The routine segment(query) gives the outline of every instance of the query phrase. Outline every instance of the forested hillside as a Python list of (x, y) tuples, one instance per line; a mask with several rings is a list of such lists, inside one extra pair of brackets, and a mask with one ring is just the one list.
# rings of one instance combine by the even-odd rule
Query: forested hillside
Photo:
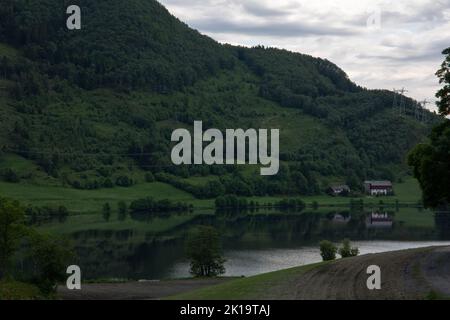
[[(430, 131), (430, 124), (420, 123), (411, 116), (401, 116), (392, 108), (393, 92), (368, 90), (353, 83), (342, 70), (329, 61), (283, 50), (261, 47), (247, 48), (222, 45), (186, 26), (154, 0), (95, 0), (72, 1), (50, 0), (1, 0), (0, 16), (0, 175), (2, 180), (19, 183), (53, 184), (82, 189), (121, 187), (158, 180), (175, 186), (199, 197), (213, 197), (224, 194), (236, 193), (241, 195), (310, 194), (320, 193), (331, 183), (347, 183), (358, 189), (363, 179), (396, 179), (406, 172), (405, 154)], [(280, 128), (282, 168), (278, 176), (260, 178), (258, 168), (205, 166), (175, 167), (170, 163), (170, 133), (176, 128), (193, 126), (193, 120), (202, 120), (205, 127), (230, 128)], [(66, 7), (77, 3), (82, 9), (82, 30), (70, 31), (66, 28)]]

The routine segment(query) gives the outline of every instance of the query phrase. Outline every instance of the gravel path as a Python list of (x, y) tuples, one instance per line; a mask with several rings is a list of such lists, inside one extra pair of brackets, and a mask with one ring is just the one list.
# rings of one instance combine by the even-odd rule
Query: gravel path
[[(411, 250), (361, 256), (356, 258), (339, 260), (334, 263), (315, 269), (300, 276), (293, 281), (295, 287), (284, 289), (292, 291), (292, 299), (317, 299), (346, 300), (365, 299), (425, 299), (432, 291), (442, 296), (450, 296), (450, 247)], [(381, 269), (382, 289), (372, 291), (367, 288), (366, 282), (369, 276), (365, 272), (370, 265), (378, 265)]]

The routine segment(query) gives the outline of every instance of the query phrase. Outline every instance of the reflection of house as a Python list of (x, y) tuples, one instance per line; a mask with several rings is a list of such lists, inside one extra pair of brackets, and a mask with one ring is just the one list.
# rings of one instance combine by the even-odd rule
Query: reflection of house
[(368, 216), (366, 220), (366, 226), (369, 228), (392, 228), (393, 224), (393, 220), (389, 215), (388, 213), (382, 213), (374, 212), (369, 215)]
[(332, 219), (332, 222), (336, 224), (346, 224), (351, 220), (351, 216), (348, 216), (346, 217), (340, 214), (335, 214)]
[(370, 195), (391, 195), (393, 192), (393, 187), (392, 182), (388, 181), (365, 181), (364, 184), (365, 192)]
[(331, 186), (328, 190), (328, 194), (332, 195), (333, 196), (341, 196), (348, 195), (350, 192), (350, 188), (346, 185), (338, 185), (336, 186)]

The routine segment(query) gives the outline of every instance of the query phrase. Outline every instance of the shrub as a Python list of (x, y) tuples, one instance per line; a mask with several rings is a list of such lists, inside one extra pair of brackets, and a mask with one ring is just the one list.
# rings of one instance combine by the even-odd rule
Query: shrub
[(129, 187), (133, 185), (133, 180), (131, 179), (127, 176), (119, 176), (116, 180), (116, 185), (122, 187)]
[(0, 300), (39, 300), (44, 299), (44, 296), (41, 292), (37, 286), (30, 284), (14, 281), (0, 281)]
[(340, 254), (342, 258), (354, 257), (359, 255), (359, 249), (355, 247), (351, 248), (351, 243), (349, 239), (345, 239), (342, 244), (342, 246), (343, 247), (339, 248), (339, 254)]
[(181, 212), (190, 210), (192, 208), (188, 204), (183, 202), (179, 202), (175, 203), (168, 199), (156, 200), (152, 198), (146, 198), (140, 199), (134, 201), (130, 203), (129, 209), (131, 213), (141, 213), (164, 212)]
[(153, 174), (150, 172), (149, 172), (145, 174), (145, 180), (148, 184), (149, 183), (155, 182), (155, 178)]
[(113, 181), (112, 183), (111, 179), (108, 178), (104, 180), (103, 185), (104, 188), (113, 188), (114, 186)]
[(118, 210), (119, 214), (125, 215), (127, 212), (127, 204), (123, 201), (119, 201), (118, 204)]
[(103, 216), (105, 220), (109, 220), (111, 213), (111, 207), (109, 203), (105, 203), (103, 206), (102, 213), (103, 211)]
[(20, 182), (20, 179), (17, 173), (13, 170), (9, 168), (10, 169), (7, 169), (1, 174), (4, 180), (4, 181), (12, 183), (16, 183)]
[(32, 277), (31, 282), (37, 285), (44, 294), (54, 293), (56, 291), (57, 283), (65, 280), (66, 276), (65, 271), (70, 262), (74, 257), (70, 244), (64, 239), (56, 237), (34, 233), (31, 238)]
[(337, 248), (332, 242), (324, 240), (320, 242), (320, 253), (323, 259), (323, 261), (331, 261), (336, 259)]

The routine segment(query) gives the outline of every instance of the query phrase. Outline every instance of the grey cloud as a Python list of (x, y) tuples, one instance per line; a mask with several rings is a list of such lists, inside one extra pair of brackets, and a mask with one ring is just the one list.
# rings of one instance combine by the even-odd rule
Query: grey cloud
[(290, 12), (286, 10), (276, 9), (270, 8), (264, 5), (260, 2), (249, 1), (251, 2), (246, 2), (242, 3), (242, 5), (246, 12), (252, 15), (260, 17), (279, 17), (286, 16), (290, 15)]
[(322, 25), (314, 25), (297, 22), (265, 22), (260, 24), (247, 22), (237, 23), (224, 20), (213, 20), (205, 19), (203, 20), (195, 20), (190, 23), (193, 26), (204, 32), (219, 33), (235, 33), (243, 35), (258, 36), (277, 36), (286, 38), (291, 37), (320, 36), (346, 36), (356, 34), (356, 31), (348, 29), (327, 27)]
[[(293, 50), (328, 58), (339, 65), (362, 85), (373, 88), (382, 87), (407, 86), (413, 96), (421, 99), (426, 97), (432, 98), (437, 87), (437, 80), (433, 74), (443, 60), (442, 50), (450, 46), (450, 35), (448, 31), (450, 12), (450, 0), (380, 0), (381, 20), (381, 30), (367, 30), (367, 20), (372, 13), (364, 11), (364, 3), (375, 3), (363, 1), (361, 6), (352, 7), (352, 3), (356, 4), (359, 0), (342, 2), (337, 10), (319, 6), (307, 0), (301, 1), (241, 0), (159, 0), (164, 4), (175, 10), (182, 20), (204, 33), (222, 41), (243, 45), (253, 45), (262, 41), (257, 37), (264, 37), (265, 44)], [(405, 73), (390, 77), (394, 69)], [(294, 17), (304, 17), (304, 19), (293, 20)]]
[[(447, 21), (444, 12), (450, 8), (450, 0), (435, 0), (415, 8), (412, 7), (401, 12), (395, 11), (387, 4), (379, 6), (382, 22), (382, 24), (387, 24), (397, 26), (404, 24), (425, 24), (423, 28), (427, 28), (427, 22), (431, 25), (444, 23)], [(371, 13), (369, 12), (362, 12), (347, 22), (349, 25), (358, 26), (366, 25), (368, 19)]]
[[(441, 53), (445, 48), (450, 47), (450, 38), (441, 40), (440, 40), (429, 43), (423, 50), (416, 49), (417, 53), (413, 54), (404, 53), (406, 54), (401, 56), (389, 55), (381, 55), (359, 54), (358, 57), (362, 59), (372, 59), (389, 61), (396, 62), (421, 62), (434, 61), (442, 59)], [(404, 48), (403, 52), (411, 51), (412, 44), (408, 44), (404, 45), (400, 44), (396, 47), (400, 50)]]

